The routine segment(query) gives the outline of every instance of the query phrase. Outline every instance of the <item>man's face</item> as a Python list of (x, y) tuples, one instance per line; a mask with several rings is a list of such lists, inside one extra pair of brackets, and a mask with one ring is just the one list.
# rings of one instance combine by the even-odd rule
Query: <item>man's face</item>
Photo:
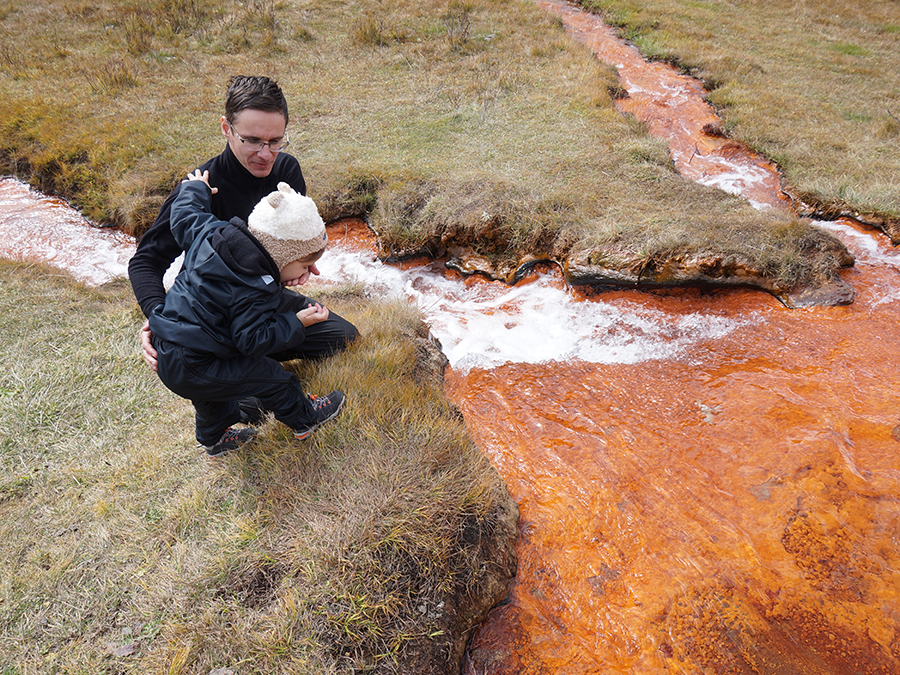
[(274, 142), (275, 147), (286, 135), (286, 121), (282, 113), (249, 109), (245, 109), (235, 115), (233, 123), (229, 123), (224, 116), (221, 121), (221, 128), (233, 153), (241, 164), (253, 175), (260, 178), (268, 176), (272, 169), (278, 153), (272, 151), (271, 147), (267, 146), (260, 150), (253, 146), (253, 142)]

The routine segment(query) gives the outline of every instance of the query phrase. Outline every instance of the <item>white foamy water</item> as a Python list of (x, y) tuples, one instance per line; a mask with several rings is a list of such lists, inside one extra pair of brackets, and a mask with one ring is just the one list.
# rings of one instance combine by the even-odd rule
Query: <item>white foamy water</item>
[(473, 367), (489, 368), (508, 363), (541, 363), (576, 360), (600, 363), (634, 363), (645, 360), (678, 358), (687, 347), (700, 341), (722, 337), (754, 319), (711, 314), (680, 314), (648, 309), (626, 301), (607, 302), (579, 300), (546, 275), (532, 282), (512, 287), (500, 282), (468, 284), (462, 280), (447, 277), (432, 265), (403, 270), (381, 263), (372, 253), (352, 251), (337, 245), (329, 249), (318, 265), (324, 279), (346, 283), (361, 283), (372, 292), (383, 296), (406, 297), (415, 301), (453, 367), (465, 371)]
[[(474, 367), (492, 367), (506, 363), (542, 363), (575, 359), (603, 363), (633, 363), (647, 359), (675, 358), (694, 342), (728, 334), (742, 322), (716, 315), (681, 315), (649, 310), (626, 302), (579, 301), (549, 276), (513, 288), (500, 282), (470, 284), (443, 275), (439, 264), (404, 270), (379, 262), (372, 252), (349, 250), (338, 245), (331, 248), (319, 264), (324, 280), (362, 283), (372, 295), (406, 297), (416, 302), (453, 366), (464, 370)], [(85, 283), (96, 285), (127, 275), (127, 263), (135, 249), (134, 239), (119, 231), (94, 228), (82, 215), (61, 201), (39, 194), (20, 181), (5, 178), (0, 184), (0, 255), (16, 259), (39, 260), (66, 270)], [(182, 263), (178, 259), (166, 275), (165, 286), (170, 287)]]
[[(546, 275), (526, 284), (511, 287), (501, 282), (485, 282), (472, 285), (444, 275), (440, 264), (431, 264), (406, 270), (382, 263), (371, 251), (357, 251), (334, 244), (317, 264), (322, 277), (312, 279), (301, 291), (314, 297), (316, 286), (337, 283), (363, 284), (369, 294), (382, 297), (406, 298), (415, 302), (453, 367), (465, 372), (474, 367), (490, 368), (509, 363), (544, 363), (575, 360), (599, 363), (635, 363), (647, 360), (678, 358), (688, 346), (703, 340), (719, 338), (756, 319), (697, 314), (678, 314), (648, 309), (626, 301), (609, 302), (577, 299)], [(167, 273), (167, 289), (180, 267), (180, 258)]]
[(773, 208), (771, 204), (753, 198), (754, 192), (763, 189), (771, 180), (771, 174), (761, 167), (732, 161), (721, 157), (706, 157), (705, 162), (717, 168), (710, 172), (705, 172), (691, 178), (703, 185), (716, 188), (730, 194), (743, 197), (757, 210), (764, 211)]
[[(759, 319), (752, 316), (733, 317), (715, 313), (678, 313), (649, 308), (617, 298), (615, 302), (578, 299), (549, 275), (514, 287), (498, 282), (470, 283), (444, 275), (439, 263), (403, 270), (380, 262), (371, 251), (355, 251), (338, 244), (330, 248), (318, 265), (325, 280), (343, 283), (362, 283), (371, 295), (402, 297), (415, 301), (454, 368), (465, 371), (473, 367), (491, 368), (507, 363), (544, 363), (577, 360), (599, 363), (635, 363), (648, 360), (680, 358), (688, 348), (704, 340), (717, 339)], [(75, 210), (59, 200), (43, 196), (13, 178), (0, 180), (0, 255), (11, 258), (41, 260), (68, 271), (86, 283), (96, 285), (127, 274), (127, 263), (134, 250), (133, 239), (120, 232), (95, 228)], [(900, 273), (900, 254), (871, 236), (843, 223), (817, 222), (819, 226), (834, 232), (853, 250), (859, 264), (887, 265)], [(889, 288), (874, 303), (879, 304), (900, 300), (900, 289)], [(169, 288), (181, 264), (180, 258), (166, 274), (165, 286)], [(315, 280), (307, 290), (315, 295)]]
[(134, 239), (119, 230), (96, 228), (76, 210), (59, 199), (46, 196), (33, 190), (26, 184), (14, 178), (3, 178), (0, 182), (0, 256), (16, 260), (45, 262), (69, 272), (80, 281), (94, 285), (99, 285), (115, 279), (127, 276), (127, 264), (136, 247)]
[(813, 221), (814, 225), (833, 233), (846, 244), (856, 258), (857, 263), (864, 263), (878, 265), (887, 265), (900, 271), (900, 250), (889, 247), (883, 238), (876, 238), (866, 232), (858, 230), (847, 222), (848, 221)]
[(856, 258), (855, 266), (859, 267), (864, 265), (885, 268), (893, 272), (894, 276), (887, 276), (883, 282), (877, 284), (877, 296), (869, 301), (874, 306), (900, 301), (900, 288), (896, 275), (900, 275), (900, 251), (890, 245), (884, 237), (874, 237), (868, 232), (858, 229), (845, 220), (836, 221), (813, 221), (816, 226), (831, 232), (841, 240)]

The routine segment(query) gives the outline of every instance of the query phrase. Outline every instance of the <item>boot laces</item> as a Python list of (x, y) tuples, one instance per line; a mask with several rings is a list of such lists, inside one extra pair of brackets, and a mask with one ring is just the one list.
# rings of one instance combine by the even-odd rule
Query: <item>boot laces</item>
[(312, 405), (315, 410), (319, 410), (328, 405), (330, 401), (327, 396), (318, 396), (310, 394), (309, 398)]

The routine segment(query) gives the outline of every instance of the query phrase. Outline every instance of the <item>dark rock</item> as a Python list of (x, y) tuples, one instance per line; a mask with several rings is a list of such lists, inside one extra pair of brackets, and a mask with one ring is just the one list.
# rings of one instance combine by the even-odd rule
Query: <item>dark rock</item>
[(817, 287), (806, 287), (793, 290), (777, 297), (789, 308), (798, 308), (818, 306), (832, 306), (849, 305), (854, 301), (855, 291), (850, 285), (839, 279), (835, 279), (830, 282)]

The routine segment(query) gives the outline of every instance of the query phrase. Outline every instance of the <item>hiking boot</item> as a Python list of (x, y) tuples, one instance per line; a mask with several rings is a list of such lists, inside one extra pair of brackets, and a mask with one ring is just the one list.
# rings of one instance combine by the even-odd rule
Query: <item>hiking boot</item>
[(265, 421), (268, 413), (264, 408), (260, 399), (253, 397), (249, 397), (239, 401), (238, 404), (240, 409), (241, 423), (251, 426), (261, 426)]
[(326, 396), (317, 397), (313, 395), (308, 396), (314, 410), (314, 421), (307, 425), (298, 429), (294, 429), (294, 437), (300, 440), (303, 440), (310, 436), (312, 432), (325, 423), (335, 418), (341, 411), (345, 402), (346, 398), (342, 391), (333, 391)]
[(215, 444), (211, 446), (201, 445), (210, 457), (215, 457), (242, 446), (254, 440), (257, 435), (257, 431), (251, 428), (236, 429), (230, 426)]

